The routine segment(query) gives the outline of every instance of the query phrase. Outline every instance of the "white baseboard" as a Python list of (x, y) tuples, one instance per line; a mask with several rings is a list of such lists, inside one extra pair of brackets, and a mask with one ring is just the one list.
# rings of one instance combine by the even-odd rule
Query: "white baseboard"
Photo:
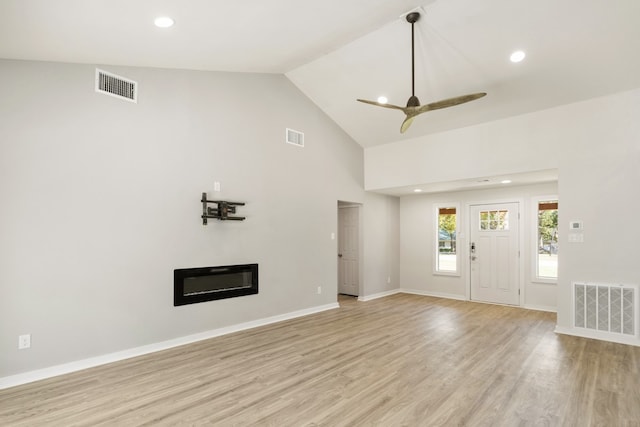
[(358, 297), (358, 301), (363, 301), (363, 302), (372, 300), (400, 293), (400, 289), (393, 289), (395, 290), (391, 290), (378, 293), (364, 296), (360, 296)]
[(400, 288), (399, 292), (418, 295), (435, 297), (451, 299), (464, 301), (468, 301), (466, 297), (461, 295), (444, 293), (436, 292), (421, 290), (406, 288)]
[(181, 337), (156, 343), (107, 354), (37, 370), (0, 378), (0, 390), (77, 371), (127, 359), (208, 339), (232, 333), (267, 325), (324, 311), (339, 308), (338, 302), (324, 305), (296, 311), (261, 319)]
[[(401, 288), (399, 291), (403, 293), (413, 294), (427, 296), (465, 301), (474, 302), (469, 300), (464, 296), (452, 294), (412, 289), (405, 288)], [(521, 308), (540, 311), (551, 312), (556, 313), (557, 311), (556, 307), (539, 305), (525, 305), (523, 306), (515, 306)]]
[(540, 305), (534, 305), (528, 304), (521, 307), (530, 310), (543, 311), (548, 312), (557, 313), (557, 309), (556, 307)]
[(555, 333), (593, 339), (617, 343), (635, 346), (640, 346), (640, 341), (638, 337), (621, 335), (619, 334), (607, 333), (599, 331), (580, 328), (564, 327), (556, 325)]

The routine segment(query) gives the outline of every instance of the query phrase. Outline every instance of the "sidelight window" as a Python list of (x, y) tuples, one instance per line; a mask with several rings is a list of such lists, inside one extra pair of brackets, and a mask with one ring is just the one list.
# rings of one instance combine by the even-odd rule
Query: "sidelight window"
[(538, 200), (536, 205), (537, 207), (537, 228), (535, 269), (536, 273), (536, 278), (545, 281), (553, 281), (557, 280), (558, 270), (558, 199), (549, 199), (547, 200)]
[(436, 241), (435, 272), (445, 274), (458, 274), (458, 256), (457, 237), (459, 220), (458, 215), (459, 210), (456, 204), (438, 205), (435, 207), (436, 217)]

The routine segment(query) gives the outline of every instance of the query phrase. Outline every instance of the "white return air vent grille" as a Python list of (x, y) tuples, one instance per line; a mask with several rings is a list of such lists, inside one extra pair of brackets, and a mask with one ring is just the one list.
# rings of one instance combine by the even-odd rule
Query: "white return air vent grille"
[(292, 129), (286, 128), (286, 142), (300, 147), (304, 147), (304, 133), (297, 131)]
[(636, 286), (624, 285), (581, 283), (573, 283), (574, 307), (574, 326), (578, 328), (584, 328), (607, 333), (623, 334), (629, 336), (638, 336), (638, 290)]
[(98, 92), (132, 102), (137, 103), (137, 83), (129, 79), (98, 69), (96, 69), (96, 85), (95, 90)]

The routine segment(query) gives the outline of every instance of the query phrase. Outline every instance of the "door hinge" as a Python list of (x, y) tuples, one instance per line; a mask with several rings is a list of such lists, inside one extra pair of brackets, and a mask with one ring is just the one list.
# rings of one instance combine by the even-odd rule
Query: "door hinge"
[(518, 290), (518, 294), (519, 296), (521, 291), (519, 288)]

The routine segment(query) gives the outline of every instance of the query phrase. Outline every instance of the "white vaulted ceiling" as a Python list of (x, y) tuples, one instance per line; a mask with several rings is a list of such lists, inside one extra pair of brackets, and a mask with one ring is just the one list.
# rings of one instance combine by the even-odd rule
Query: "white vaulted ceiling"
[[(302, 1), (298, 0), (108, 0), (0, 0), (0, 58), (225, 71), (283, 73), (364, 148), (539, 110), (640, 86), (640, 0), (619, 0), (345, 0)], [(392, 104), (404, 105), (410, 94), (410, 26), (399, 16), (417, 7), (423, 7), (423, 17), (416, 25), (416, 93), (422, 104), (471, 92), (486, 91), (488, 96), (477, 101), (419, 116), (405, 134), (398, 133), (403, 117), (400, 112), (358, 103), (355, 98), (375, 99), (384, 94)], [(170, 15), (176, 24), (166, 30), (153, 26), (155, 16)], [(523, 63), (510, 63), (509, 55), (518, 48), (528, 53)]]

